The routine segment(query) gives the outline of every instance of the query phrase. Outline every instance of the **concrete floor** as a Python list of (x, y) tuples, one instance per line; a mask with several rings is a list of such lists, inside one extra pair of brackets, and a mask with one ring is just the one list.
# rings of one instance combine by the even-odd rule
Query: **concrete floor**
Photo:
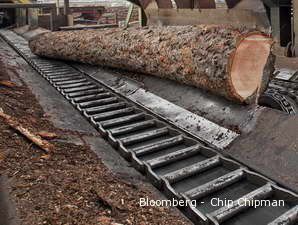
[(298, 116), (290, 116), (279, 111), (268, 109), (263, 109), (256, 117), (254, 122), (250, 124), (249, 133), (241, 135), (234, 142), (231, 146), (222, 152), (227, 155), (250, 167), (251, 169), (263, 174), (284, 186), (291, 189), (297, 193), (298, 191), (298, 132)]

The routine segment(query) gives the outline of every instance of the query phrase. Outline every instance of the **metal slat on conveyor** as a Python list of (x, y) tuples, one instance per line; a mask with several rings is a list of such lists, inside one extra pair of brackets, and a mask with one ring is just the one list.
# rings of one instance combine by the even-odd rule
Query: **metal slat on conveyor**
[[(259, 224), (268, 224), (272, 225), (283, 224), (298, 224), (298, 198), (296, 194), (279, 187), (271, 181), (260, 175), (250, 171), (238, 163), (224, 157), (198, 140), (186, 135), (174, 127), (160, 120), (124, 97), (113, 92), (108, 88), (62, 62), (54, 60), (40, 59), (31, 53), (27, 43), (24, 39), (10, 31), (0, 31), (0, 35), (29, 63), (46, 79), (77, 109), (83, 114), (114, 147), (140, 171), (146, 174), (153, 184), (170, 198), (187, 201), (196, 201), (196, 205), (189, 205), (181, 208), (183, 212), (197, 224), (254, 224), (254, 219), (258, 217)], [(263, 208), (258, 209), (240, 204), (243, 198), (250, 200), (276, 198), (285, 200), (286, 206), (275, 209)], [(212, 198), (225, 199), (231, 199), (232, 203), (226, 206), (214, 206), (210, 204)]]

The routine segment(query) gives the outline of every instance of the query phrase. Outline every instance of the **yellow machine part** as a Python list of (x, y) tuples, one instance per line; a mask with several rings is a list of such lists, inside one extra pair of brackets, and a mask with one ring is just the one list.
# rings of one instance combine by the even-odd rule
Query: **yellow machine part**
[(12, 0), (13, 3), (23, 3), (21, 4), (31, 3), (31, 1), (29, 0)]

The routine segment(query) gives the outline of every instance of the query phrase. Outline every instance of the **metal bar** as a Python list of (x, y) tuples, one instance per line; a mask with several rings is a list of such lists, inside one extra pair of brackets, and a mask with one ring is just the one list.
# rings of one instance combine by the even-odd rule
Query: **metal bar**
[(130, 133), (134, 131), (136, 131), (147, 128), (154, 126), (156, 124), (155, 120), (146, 120), (148, 121), (144, 121), (136, 123), (135, 123), (120, 127), (112, 129), (109, 132), (114, 136), (126, 134)]
[(206, 160), (199, 162), (183, 168), (164, 175), (163, 178), (169, 182), (167, 183), (174, 183), (181, 180), (194, 174), (199, 173), (214, 167), (220, 164), (220, 159), (218, 156), (214, 156), (214, 157), (206, 159)]
[(81, 103), (94, 100), (110, 97), (113, 95), (109, 92), (105, 92), (103, 93), (93, 94), (79, 97), (73, 98), (72, 101), (76, 103)]
[(268, 224), (269, 225), (293, 225), (298, 222), (298, 205), (286, 212), (276, 219)]
[(58, 85), (58, 88), (61, 89), (66, 89), (71, 88), (80, 87), (92, 84), (92, 83), (88, 81), (84, 81), (84, 82), (75, 83), (62, 85)]
[(96, 85), (90, 85), (86, 86), (77, 88), (71, 88), (63, 90), (64, 93), (67, 94), (75, 92), (78, 92), (85, 91), (98, 88), (98, 86)]
[(200, 146), (196, 145), (194, 146), (193, 146), (176, 151), (159, 157), (146, 161), (147, 163), (152, 169), (163, 166), (175, 161), (180, 160), (193, 155), (199, 152), (200, 152)]
[(143, 113), (139, 113), (131, 115), (108, 120), (101, 122), (100, 123), (102, 127), (107, 128), (114, 126), (122, 125), (123, 124), (140, 120), (145, 118), (145, 114)]
[(42, 72), (45, 76), (46, 74), (46, 77), (51, 79), (51, 81), (60, 81), (56, 79), (72, 78), (71, 79), (75, 77), (76, 78), (81, 78), (83, 77), (78, 74), (60, 74), (60, 73), (56, 75), (48, 75), (48, 74), (41, 71), (41, 74)]
[(105, 89), (101, 88), (96, 88), (98, 89), (86, 90), (80, 91), (72, 93), (69, 93), (68, 96), (70, 98), (74, 98), (83, 96), (93, 94), (97, 94), (105, 91)]
[(129, 22), (132, 16), (133, 11), (134, 7), (134, 4), (130, 4), (129, 8), (125, 21), (125, 27), (128, 27)]
[(120, 103), (114, 103), (106, 105), (94, 107), (85, 109), (85, 111), (88, 115), (92, 115), (97, 114), (108, 111), (116, 109), (120, 109), (126, 107), (124, 106), (128, 106), (127, 103), (123, 102), (118, 102)]
[(237, 170), (232, 172), (213, 180), (205, 184), (192, 189), (186, 192), (185, 191), (185, 195), (192, 199), (198, 199), (203, 197), (211, 193), (215, 192), (228, 186), (238, 181), (243, 178), (244, 174), (244, 173), (243, 169), (239, 169)]
[(56, 82), (55, 81), (55, 85), (59, 85), (72, 84), (83, 82), (88, 80), (84, 78), (80, 78), (78, 79), (73, 79), (68, 81)]
[(121, 109), (107, 112), (93, 115), (92, 118), (93, 116), (94, 121), (98, 122), (101, 121), (114, 118), (117, 116), (121, 116), (129, 114), (134, 112), (134, 108), (133, 107), (129, 107), (127, 108)]
[(215, 219), (218, 223), (222, 223), (233, 216), (241, 212), (250, 207), (248, 203), (248, 202), (252, 202), (254, 200), (266, 199), (267, 198), (272, 194), (273, 190), (272, 185), (268, 184), (254, 191), (249, 193), (233, 202), (231, 205), (225, 206), (209, 214), (209, 216)]
[[(114, 103), (118, 101), (119, 99), (116, 97), (108, 97), (107, 95), (107, 98), (101, 99), (99, 99), (91, 101), (80, 103), (79, 102), (79, 107), (82, 109), (98, 106), (108, 104)], [(96, 119), (96, 116), (95, 117)]]
[(163, 127), (163, 128), (156, 129), (154, 130), (141, 133), (129, 136), (130, 137), (121, 138), (119, 141), (125, 146), (126, 146), (138, 143), (144, 141), (148, 140), (168, 134), (169, 131), (167, 127)]
[(177, 136), (169, 138), (156, 142), (143, 146), (131, 149), (135, 154), (136, 156), (140, 156), (151, 153), (156, 152), (163, 149), (182, 143), (184, 139), (182, 135), (177, 135)]
[(24, 3), (26, 4), (20, 3), (0, 3), (0, 9), (2, 9), (7, 8), (5, 9), (11, 8), (15, 8), (13, 9), (20, 8), (56, 8), (56, 5), (51, 3)]

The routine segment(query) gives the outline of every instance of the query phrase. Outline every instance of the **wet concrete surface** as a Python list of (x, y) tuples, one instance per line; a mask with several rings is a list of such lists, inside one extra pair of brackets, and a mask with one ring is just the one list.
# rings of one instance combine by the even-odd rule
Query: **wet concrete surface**
[(249, 132), (238, 137), (230, 147), (224, 150), (224, 153), (245, 164), (254, 170), (259, 172), (274, 180), (282, 185), (291, 189), (297, 193), (298, 191), (298, 132), (298, 116), (290, 116), (279, 111), (268, 109), (263, 109), (255, 118), (255, 122), (250, 125)]

